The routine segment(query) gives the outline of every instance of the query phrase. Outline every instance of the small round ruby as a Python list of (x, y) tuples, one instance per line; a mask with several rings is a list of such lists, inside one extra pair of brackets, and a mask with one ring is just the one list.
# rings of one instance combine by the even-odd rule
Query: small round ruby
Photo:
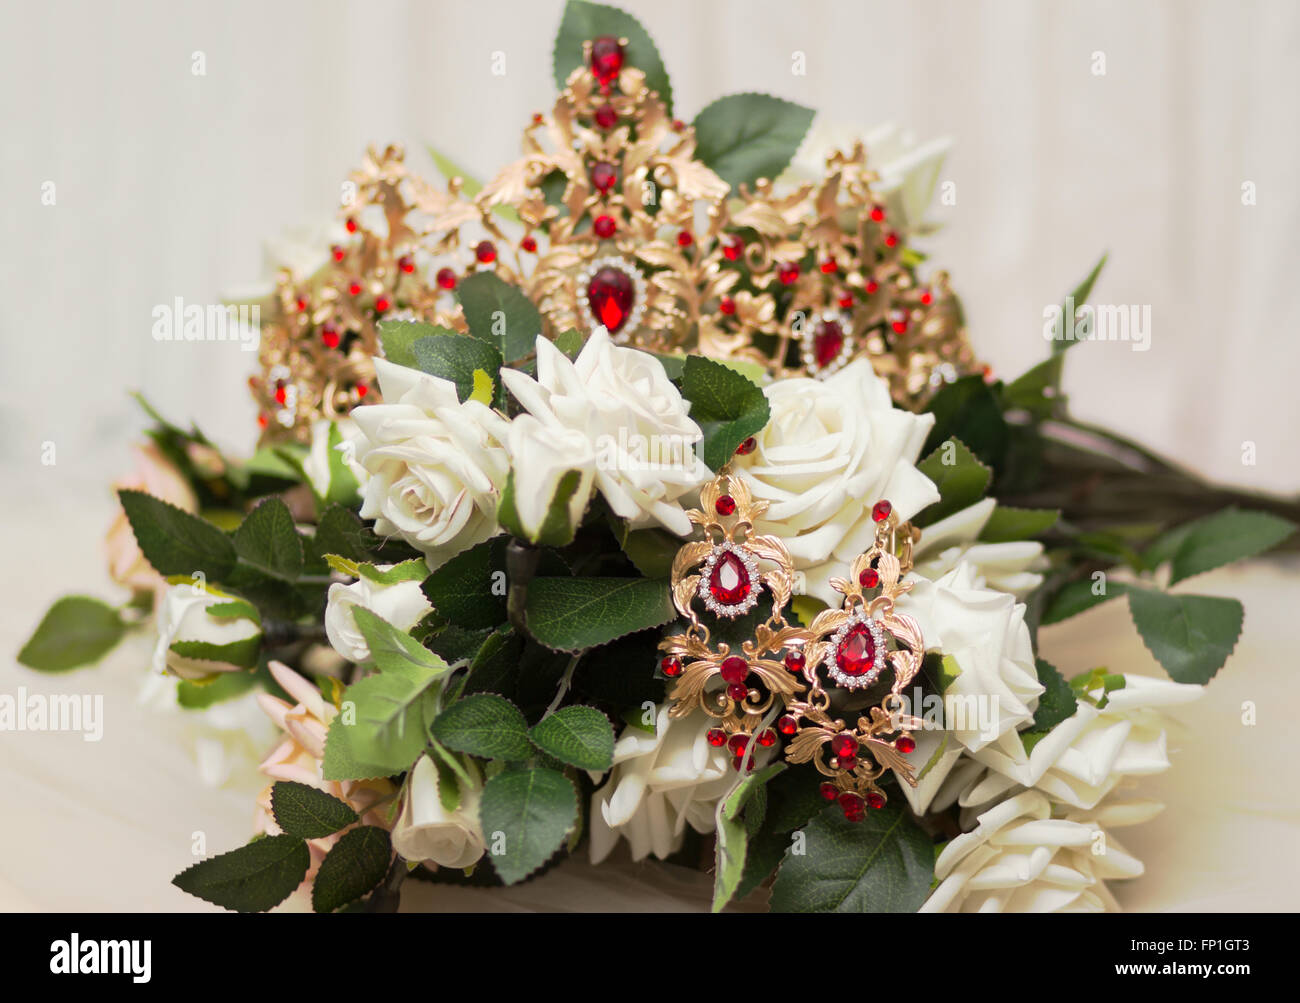
[(884, 240), (885, 245), (892, 248), (897, 245), (899, 239), (897, 234), (891, 231), (892, 232), (887, 233)]
[(259, 427), (266, 428), (269, 422), (268, 416), (264, 413), (259, 413), (257, 420)]
[(742, 683), (749, 676), (749, 666), (747, 661), (739, 656), (732, 655), (723, 660), (720, 666), (720, 674), (724, 681), (731, 683)]
[(891, 323), (892, 330), (897, 334), (904, 334), (908, 328), (908, 323), (907, 314), (900, 312), (896, 312), (893, 317)]
[(532, 116), (532, 120), (534, 124), (541, 124), (544, 120), (543, 115), (539, 112), (535, 112)]
[(824, 274), (833, 274), (838, 271), (838, 263), (833, 259), (828, 259), (821, 262), (820, 269)]
[(838, 306), (842, 309), (847, 310), (852, 308), (854, 304), (854, 299), (851, 293), (846, 293), (838, 299)]
[(593, 186), (601, 193), (606, 193), (610, 191), (617, 181), (617, 171), (613, 165), (604, 161), (597, 161), (590, 170), (590, 178)]
[(278, 385), (275, 391), (274, 396), (277, 403), (283, 406), (286, 402), (287, 398), (287, 389), (285, 385)]
[(682, 230), (677, 234), (677, 243), (682, 247), (687, 247), (691, 246), (694, 240), (693, 236), (690, 231)]
[(603, 90), (607, 91), (609, 86), (622, 70), (624, 61), (624, 50), (618, 39), (614, 36), (604, 35), (593, 40), (590, 53), (590, 68)]
[(864, 289), (867, 294), (873, 294), (877, 292), (879, 288), (878, 283), (873, 280), (868, 280), (865, 285)]
[(899, 752), (909, 754), (915, 750), (916, 746), (915, 740), (907, 735), (903, 735), (896, 740), (895, 745)]
[(413, 257), (409, 255), (405, 255), (398, 259), (398, 265), (402, 272), (409, 274), (413, 273), (415, 269), (415, 263)]
[(722, 554), (715, 564), (709, 578), (708, 585), (712, 597), (719, 603), (726, 606), (734, 606), (740, 604), (749, 597), (752, 587), (748, 569), (735, 553), (729, 551)]
[(873, 222), (882, 222), (885, 218), (885, 211), (883, 207), (879, 205), (874, 205), (870, 212), (870, 217)]
[(719, 309), (722, 314), (729, 316), (734, 315), (736, 311), (736, 305), (734, 300), (730, 297), (725, 296), (720, 300)]
[(626, 322), (633, 308), (635, 289), (632, 278), (623, 270), (612, 266), (606, 266), (599, 269), (588, 283), (587, 294), (589, 308), (597, 323), (602, 325), (612, 334), (617, 333)]
[(496, 250), (494, 245), (491, 241), (484, 240), (475, 246), (475, 256), (479, 262), (486, 264), (493, 263), (496, 259)]
[(531, 236), (526, 236), (521, 242), (521, 249), (528, 253), (535, 253), (537, 248), (536, 240)]
[(757, 740), (759, 745), (765, 747), (769, 747), (775, 744), (777, 740), (777, 736), (774, 730), (768, 728), (757, 735)]
[(933, 300), (932, 294), (928, 289), (923, 291), (920, 296), (920, 301), (922, 305), (930, 305)]
[(358, 398), (363, 398), (369, 393), (369, 387), (364, 384), (358, 384), (355, 388)]
[(853, 792), (845, 792), (838, 797), (838, 802), (847, 820), (856, 822), (862, 820), (865, 815), (865, 809), (863, 799), (857, 794)]
[(745, 700), (748, 695), (748, 688), (742, 683), (732, 683), (727, 688), (727, 695), (733, 700), (739, 702)]
[(338, 245), (334, 245), (331, 249), (333, 259), (337, 262), (343, 261), (346, 253), (344, 249)]
[(669, 677), (675, 677), (680, 675), (682, 671), (682, 665), (680, 659), (674, 656), (666, 656), (661, 660), (660, 667), (663, 674)]
[(594, 220), (593, 229), (596, 235), (602, 239), (608, 239), (615, 233), (616, 227), (616, 223), (612, 216), (606, 215), (601, 215)]
[(330, 322), (321, 327), (321, 337), (323, 344), (327, 347), (332, 349), (338, 347), (340, 340), (340, 335), (336, 326)]
[(858, 748), (858, 741), (854, 736), (842, 733), (833, 737), (830, 743), (833, 754), (838, 758), (851, 757), (855, 755)]
[(800, 270), (798, 264), (793, 262), (783, 262), (779, 265), (778, 272), (778, 279), (784, 285), (791, 285), (799, 278)]
[(787, 652), (784, 658), (784, 664), (788, 671), (797, 673), (802, 672), (806, 664), (806, 658), (802, 651), (792, 650)]
[(439, 287), (445, 290), (450, 290), (456, 287), (457, 279), (455, 272), (450, 268), (445, 267), (436, 272), (436, 281)]
[(846, 341), (843, 329), (839, 322), (832, 320), (819, 320), (814, 330), (813, 339), (813, 354), (818, 368), (825, 368), (835, 362), (842, 354)]
[(723, 253), (727, 260), (735, 262), (740, 258), (745, 246), (744, 241), (737, 237), (728, 242), (723, 245)]
[(866, 568), (859, 574), (859, 584), (864, 589), (868, 589), (875, 588), (879, 583), (879, 574), (877, 570), (873, 568)]
[(787, 714), (779, 718), (777, 722), (777, 728), (783, 735), (790, 736), (795, 734), (798, 729), (798, 723), (795, 717)]
[(671, 124), (671, 127), (674, 131), (679, 133), (685, 130), (686, 126), (685, 121), (678, 119), (674, 119)]
[(348, 288), (350, 295), (355, 296), (359, 295), (361, 293), (362, 289), (361, 285), (356, 282), (351, 282)]
[(748, 745), (748, 736), (741, 734), (735, 734), (728, 740), (727, 747), (733, 754), (740, 755), (744, 753)]
[(358, 228), (358, 224), (354, 218), (348, 218), (345, 225), (348, 232), (351, 233), (355, 233)]
[(826, 781), (819, 784), (819, 793), (826, 801), (833, 801), (837, 799), (839, 795), (839, 791), (833, 782)]
[(880, 792), (872, 791), (867, 794), (866, 799), (867, 805), (873, 809), (880, 809), (884, 807), (886, 803), (885, 797)]
[(735, 499), (729, 495), (722, 495), (715, 501), (715, 509), (717, 513), (723, 516), (729, 516), (735, 513), (737, 507)]
[(305, 312), (308, 307), (307, 301), (303, 298), (298, 298), (296, 302), (296, 309), (300, 312)]
[(381, 296), (375, 300), (375, 307), (376, 311), (381, 313), (386, 312), (391, 308), (391, 302), (387, 297)]
[(613, 128), (618, 123), (618, 114), (611, 104), (605, 104), (598, 108), (594, 114), (594, 122), (601, 129), (607, 131)]
[(872, 519), (877, 522), (883, 522), (892, 514), (892, 506), (890, 502), (886, 500), (880, 500), (874, 504), (871, 511)]
[(743, 440), (736, 449), (736, 454), (741, 455), (748, 455), (754, 452), (757, 445), (756, 440), (752, 435)]
[(714, 747), (722, 747), (726, 742), (726, 734), (720, 729), (714, 728), (707, 731), (706, 738), (709, 744)]

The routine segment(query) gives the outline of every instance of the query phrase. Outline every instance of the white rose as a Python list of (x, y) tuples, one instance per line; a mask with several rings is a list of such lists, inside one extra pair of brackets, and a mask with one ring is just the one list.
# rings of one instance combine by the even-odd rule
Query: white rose
[(460, 802), (455, 811), (448, 812), (440, 798), (438, 770), (428, 756), (422, 756), (414, 766), (407, 781), (407, 789), (399, 819), (392, 832), (392, 846), (404, 859), (414, 862), (430, 862), (439, 866), (459, 869), (468, 867), (480, 859), (486, 850), (479, 814), (481, 784), (467, 785), (460, 780)]
[(933, 483), (914, 466), (934, 419), (932, 415), (917, 415), (894, 407), (886, 383), (875, 375), (868, 361), (861, 358), (823, 381), (801, 377), (773, 381), (764, 390), (772, 410), (769, 424), (755, 437), (757, 449), (733, 462), (756, 498), (771, 502), (756, 531), (781, 536), (804, 580), (802, 591), (831, 604), (842, 598), (828, 585), (831, 577), (844, 574), (849, 563), (872, 544), (876, 528), (870, 512), (877, 500), (889, 500), (900, 520), (906, 520), (940, 497)]
[(551, 431), (576, 433), (586, 440), (595, 456), (595, 485), (616, 514), (635, 523), (657, 522), (683, 537), (692, 530), (678, 498), (695, 491), (713, 475), (693, 449), (703, 436), (698, 425), (688, 416), (689, 405), (669, 379), (661, 362), (648, 353), (614, 345), (603, 327), (594, 330), (575, 361), (571, 361), (544, 337), (537, 338), (537, 379), (510, 369), (502, 370), (502, 380), (524, 409)]
[[(354, 503), (359, 494), (359, 485), (368, 477), (365, 471), (355, 460), (359, 432), (354, 421), (349, 416), (335, 420), (320, 419), (312, 423), (310, 448), (303, 462), (303, 470), (315, 494), (332, 501), (350, 505)], [(331, 461), (339, 466), (337, 470), (331, 470)]]
[(486, 405), (472, 399), (460, 403), (453, 383), (376, 358), (374, 363), (385, 403), (354, 408), (352, 415), (359, 431), (355, 459), (367, 473), (360, 516), (375, 520), (375, 531), (381, 535), (398, 535), (425, 554), (429, 568), (435, 569), (453, 556), (499, 533), (495, 511), (509, 471), (504, 443), (509, 422)]
[[(327, 637), (335, 651), (350, 661), (360, 663), (370, 659), (369, 647), (356, 624), (354, 609), (359, 606), (375, 614), (403, 632), (408, 632), (433, 608), (422, 592), (420, 580), (411, 580), (385, 585), (363, 577), (349, 585), (335, 583), (330, 586), (324, 620)], [(378, 566), (379, 571), (388, 571), (392, 566)]]
[[(158, 605), (156, 624), (159, 635), (153, 657), (153, 670), (160, 674), (168, 672), (187, 680), (207, 680), (219, 673), (241, 671), (256, 665), (262, 629), (245, 602), (212, 588), (195, 583), (171, 585)], [(186, 651), (186, 645), (202, 645)]]
[(580, 523), (593, 491), (596, 465), (592, 445), (585, 436), (575, 430), (548, 427), (532, 415), (522, 414), (511, 422), (507, 440), (513, 475), (513, 500), (520, 527), (528, 538), (537, 542), (562, 479), (573, 471), (580, 475), (577, 486), (567, 501), (567, 525), (570, 530)]
[[(934, 870), (939, 883), (919, 912), (1079, 912), (1118, 911), (1118, 906), (1106, 886), (1104, 880), (1130, 878), (1144, 873), (1143, 864), (1121, 847), (1108, 830), (1115, 827), (1146, 821), (1162, 808), (1155, 802), (1114, 803), (1091, 813), (1075, 812), (1054, 816), (1052, 803), (1038, 791), (1027, 791), (993, 806), (979, 816), (977, 827), (952, 839), (937, 858)], [(1104, 845), (1104, 853), (1094, 852), (1097, 845)]]
[(996, 508), (996, 499), (986, 498), (926, 527), (914, 554), (914, 570), (919, 576), (932, 580), (938, 579), (964, 561), (973, 568), (976, 584), (1011, 594), (1023, 600), (1041, 584), (1043, 576), (1036, 571), (1046, 565), (1042, 543), (1030, 540), (989, 543), (979, 541), (978, 537)]

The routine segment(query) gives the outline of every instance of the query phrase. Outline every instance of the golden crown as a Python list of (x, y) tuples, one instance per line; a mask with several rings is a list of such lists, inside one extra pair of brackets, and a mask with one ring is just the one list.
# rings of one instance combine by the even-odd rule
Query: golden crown
[(628, 39), (604, 35), (584, 43), (582, 63), (570, 74), (549, 115), (536, 113), (523, 131), (523, 156), (480, 188), (454, 175), (443, 190), (408, 170), (400, 147), (371, 151), (351, 178), (350, 199), (341, 211), (349, 237), (332, 248), (329, 264), (312, 277), (282, 271), (261, 336), (261, 375), (250, 379), (267, 439), (307, 439), (311, 422), (378, 399), (372, 357), (381, 354), (379, 325), (384, 321), (419, 320), (462, 332), (468, 329), (457, 288), (470, 275), (488, 270), (526, 295), (540, 314), (542, 334), (553, 339), (572, 328), (582, 336), (603, 325), (618, 342), (662, 354), (689, 352), (755, 364), (772, 376), (828, 376), (856, 358), (868, 358), (901, 406), (917, 408), (937, 386), (975, 370), (958, 300), (941, 270), (923, 279), (906, 231), (892, 227), (861, 143), (827, 156), (821, 181), (786, 188), (763, 178), (731, 185), (697, 155), (696, 127), (676, 119), (628, 56)]

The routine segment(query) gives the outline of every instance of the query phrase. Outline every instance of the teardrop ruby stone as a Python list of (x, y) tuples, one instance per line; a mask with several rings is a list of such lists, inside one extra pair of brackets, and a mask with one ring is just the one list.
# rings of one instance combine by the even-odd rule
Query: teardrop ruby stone
[(588, 284), (587, 295), (591, 312), (597, 322), (605, 327), (612, 334), (620, 330), (626, 321), (632, 309), (634, 297), (634, 287), (631, 277), (618, 268), (607, 266), (598, 270)]
[(716, 562), (709, 578), (709, 589), (714, 599), (721, 604), (731, 606), (741, 603), (749, 596), (751, 589), (751, 581), (745, 565), (734, 553), (726, 552)]
[(835, 362), (839, 358), (844, 346), (844, 335), (840, 324), (835, 321), (820, 321), (814, 331), (813, 346), (814, 357), (819, 368), (824, 368)]
[(873, 668), (876, 656), (875, 641), (866, 624), (857, 622), (849, 630), (837, 649), (836, 659), (839, 669), (846, 675), (854, 677), (865, 675)]

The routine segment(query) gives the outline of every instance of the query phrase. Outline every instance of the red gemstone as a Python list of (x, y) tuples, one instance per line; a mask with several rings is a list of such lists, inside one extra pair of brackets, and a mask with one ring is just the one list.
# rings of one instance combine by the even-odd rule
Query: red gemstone
[(824, 799), (828, 801), (833, 801), (837, 799), (839, 795), (839, 789), (831, 782), (827, 781), (821, 783), (819, 787), (819, 792)]
[(722, 495), (715, 501), (715, 509), (719, 515), (730, 516), (736, 511), (736, 503), (734, 498), (729, 495)]
[(892, 506), (890, 502), (886, 500), (881, 500), (873, 505), (871, 513), (873, 520), (877, 522), (882, 522), (886, 520), (892, 512)]
[(543, 115), (539, 112), (535, 112), (532, 116), (532, 120), (534, 124), (541, 124), (544, 120)]
[(850, 821), (861, 821), (865, 815), (865, 810), (863, 800), (860, 796), (852, 792), (845, 792), (839, 796), (838, 802), (843, 811), (845, 818)]
[(899, 239), (897, 234), (891, 231), (892, 232), (887, 233), (884, 240), (885, 245), (892, 248), (897, 245)]
[(277, 403), (283, 406), (286, 402), (287, 396), (287, 388), (283, 385), (278, 385), (274, 393), (274, 397)]
[(632, 310), (635, 290), (632, 278), (621, 269), (606, 265), (598, 270), (588, 284), (587, 293), (589, 308), (597, 323), (601, 324), (612, 334), (621, 330)]
[(611, 216), (605, 215), (601, 215), (594, 220), (593, 229), (597, 236), (603, 239), (608, 239), (613, 235), (616, 229), (616, 222)]
[(706, 735), (706, 739), (711, 746), (720, 747), (726, 743), (726, 735), (721, 729), (713, 728), (708, 731)]
[(749, 573), (741, 559), (733, 552), (727, 550), (715, 563), (709, 579), (709, 589), (712, 596), (718, 603), (728, 606), (733, 606), (744, 602), (750, 594), (751, 588)]
[(864, 287), (867, 294), (873, 294), (877, 292), (879, 288), (878, 283), (873, 280), (868, 280)]
[(885, 212), (883, 207), (879, 205), (874, 205), (870, 213), (870, 218), (876, 222), (882, 222), (885, 218)]
[(321, 327), (321, 337), (323, 344), (327, 347), (332, 349), (338, 347), (340, 340), (340, 335), (336, 326), (329, 322)]
[(847, 310), (852, 308), (854, 304), (854, 299), (851, 293), (846, 293), (838, 299), (838, 306), (842, 309)]
[(930, 305), (933, 299), (932, 293), (928, 290), (924, 290), (920, 296), (920, 301), (922, 305)]
[(781, 283), (785, 285), (789, 285), (794, 283), (798, 279), (800, 272), (798, 264), (793, 262), (783, 262), (779, 265), (778, 272), (778, 278)]
[(307, 301), (303, 298), (298, 298), (296, 302), (296, 307), (299, 312), (305, 312), (308, 307)]
[(867, 794), (866, 800), (867, 804), (873, 809), (880, 809), (884, 807), (886, 803), (885, 797), (878, 792), (872, 791)]
[(456, 287), (457, 281), (456, 275), (452, 269), (444, 267), (437, 272), (436, 277), (436, 281), (439, 287), (445, 290), (450, 290)]
[(879, 583), (879, 575), (876, 569), (870, 568), (866, 568), (861, 573), (859, 577), (859, 584), (864, 589), (868, 589), (875, 588)]
[(735, 238), (723, 245), (723, 253), (727, 260), (734, 262), (740, 258), (745, 246), (743, 241), (739, 238)]
[(345, 225), (348, 232), (351, 233), (355, 233), (358, 228), (358, 224), (354, 218), (348, 218)]
[(494, 262), (496, 258), (496, 251), (492, 242), (485, 240), (479, 243), (475, 248), (475, 256), (479, 262), (487, 264)]
[(689, 247), (693, 242), (693, 236), (688, 230), (681, 230), (677, 237), (677, 243), (682, 247)]
[[(733, 768), (739, 772), (744, 764), (744, 755), (736, 755), (733, 759)], [(748, 766), (747, 771), (752, 772), (754, 765), (752, 758)]]
[(756, 440), (753, 436), (749, 436), (736, 448), (737, 455), (747, 455), (755, 451), (757, 445)]
[(335, 244), (331, 249), (333, 258), (337, 262), (343, 261), (346, 252), (343, 248)]
[(415, 269), (415, 263), (413, 259), (410, 255), (405, 255), (398, 259), (398, 265), (402, 272), (409, 274), (413, 273)]
[(848, 630), (843, 641), (839, 644), (836, 654), (836, 661), (841, 673), (851, 677), (857, 677), (867, 674), (875, 664), (876, 654), (874, 637), (866, 624), (858, 621)]
[(534, 253), (538, 247), (535, 240), (532, 236), (527, 236), (521, 241), (521, 249), (528, 253)]
[(679, 659), (673, 656), (667, 656), (661, 660), (660, 667), (664, 675), (670, 677), (675, 677), (680, 675), (682, 671), (682, 665)]
[(907, 331), (908, 325), (907, 315), (903, 312), (896, 312), (893, 316), (891, 323), (892, 330), (897, 334), (903, 334)]
[(671, 124), (672, 130), (679, 133), (685, 130), (686, 124), (681, 119), (674, 119)]
[(350, 295), (355, 296), (359, 295), (361, 293), (362, 289), (361, 285), (356, 282), (351, 282), (348, 288)]
[(765, 747), (769, 747), (775, 744), (777, 737), (775, 731), (769, 728), (760, 733), (757, 737), (758, 745)]
[(852, 771), (857, 766), (857, 760), (856, 756), (851, 755), (838, 758), (838, 764), (841, 769), (848, 771)]
[(743, 701), (747, 698), (749, 690), (743, 683), (732, 683), (727, 688), (727, 694), (733, 700), (738, 702)]
[(838, 269), (838, 263), (833, 259), (827, 259), (820, 263), (820, 270), (826, 274), (834, 274)]
[(791, 650), (784, 656), (784, 665), (789, 671), (797, 673), (802, 672), (806, 664), (806, 658), (802, 651)]
[(617, 180), (617, 172), (613, 165), (604, 161), (598, 161), (591, 167), (590, 178), (593, 185), (599, 192), (606, 193), (612, 189)]
[(798, 729), (798, 723), (796, 718), (791, 715), (784, 715), (777, 720), (777, 729), (784, 735), (790, 736), (795, 734)]
[(732, 298), (724, 296), (719, 303), (719, 309), (722, 314), (729, 316), (734, 315), (736, 308), (736, 304)]
[(604, 35), (593, 40), (590, 55), (590, 68), (603, 90), (608, 91), (610, 85), (622, 69), (624, 61), (624, 53), (623, 48), (615, 36)]
[(601, 129), (607, 131), (613, 128), (618, 123), (618, 115), (612, 105), (606, 104), (596, 110), (594, 117), (595, 124)]
[(723, 660), (720, 667), (720, 674), (724, 681), (731, 683), (742, 683), (749, 675), (749, 665), (744, 658), (732, 655)]
[(842, 733), (833, 737), (830, 743), (833, 754), (840, 759), (855, 756), (858, 748), (858, 741), (854, 736)]
[(819, 320), (814, 330), (813, 343), (813, 353), (818, 368), (824, 368), (835, 362), (841, 355), (845, 342), (843, 330), (839, 322), (832, 320)]
[(895, 745), (899, 752), (909, 754), (915, 750), (916, 746), (915, 740), (909, 736), (903, 735), (896, 740)]
[(748, 743), (748, 736), (741, 734), (735, 734), (729, 740), (727, 744), (728, 749), (734, 754), (739, 755), (743, 754), (746, 750)]
[(269, 422), (268, 416), (264, 413), (259, 413), (257, 420), (259, 427), (266, 428)]
[(368, 393), (369, 389), (367, 385), (363, 384), (358, 384), (355, 388), (358, 398), (364, 398)]
[(375, 306), (376, 311), (382, 313), (388, 311), (391, 306), (390, 300), (386, 297), (382, 296), (376, 299)]

